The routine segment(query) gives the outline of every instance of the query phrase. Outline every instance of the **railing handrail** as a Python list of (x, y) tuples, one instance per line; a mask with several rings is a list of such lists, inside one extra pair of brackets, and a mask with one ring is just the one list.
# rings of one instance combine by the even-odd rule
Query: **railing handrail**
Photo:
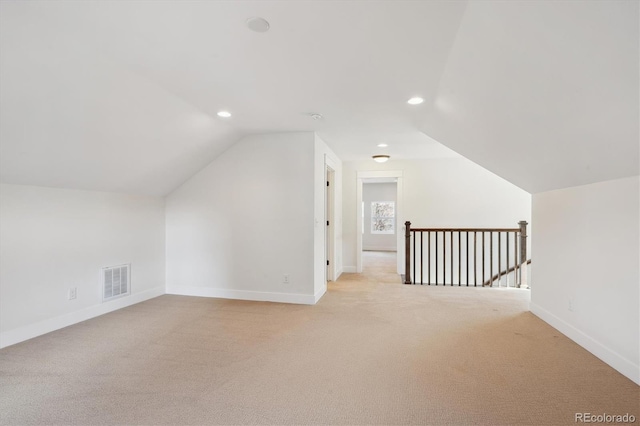
[(506, 270), (501, 271), (489, 279), (484, 282), (483, 282), (482, 286), (488, 286), (490, 285), (501, 277), (510, 273), (514, 272), (519, 267), (520, 267), (525, 264), (530, 265), (531, 263), (531, 259), (529, 259), (525, 262), (519, 262), (517, 266), (516, 265), (512, 266)]
[[(420, 283), (423, 284), (422, 272), (423, 268), (422, 261), (423, 239), (422, 235), (426, 232), (428, 237), (427, 248), (429, 252), (431, 244), (430, 239), (431, 233), (435, 233), (435, 285), (438, 285), (438, 234), (442, 233), (443, 241), (443, 285), (446, 285), (446, 237), (448, 232), (450, 236), (450, 269), (451, 285), (453, 285), (454, 269), (454, 253), (453, 249), (454, 245), (453, 234), (458, 233), (458, 283), (459, 287), (462, 281), (461, 268), (462, 251), (460, 246), (462, 234), (466, 233), (465, 241), (466, 245), (465, 255), (466, 263), (466, 285), (469, 286), (469, 242), (470, 234), (473, 234), (473, 249), (474, 287), (477, 282), (476, 268), (477, 262), (477, 248), (476, 235), (480, 232), (482, 239), (482, 282), (485, 276), (485, 235), (489, 233), (489, 261), (490, 271), (488, 284), (481, 285), (492, 285), (496, 276), (499, 281), (502, 276), (519, 269), (520, 282), (515, 278), (517, 286), (529, 287), (526, 283), (526, 265), (531, 262), (517, 259), (527, 259), (527, 221), (518, 222), (519, 228), (473, 228), (469, 227), (459, 228), (411, 228), (411, 221), (405, 221), (405, 284), (412, 284), (412, 279), (410, 271), (411, 236), (413, 232), (414, 258), (414, 276), (416, 272), (415, 255), (417, 234), (420, 233)], [(493, 275), (493, 234), (498, 232), (498, 274)], [(509, 233), (514, 233), (513, 237), (514, 249), (514, 268), (509, 268)], [(502, 252), (501, 247), (503, 233), (506, 233), (506, 272), (501, 271)], [(427, 277), (429, 286), (431, 273), (430, 268), (431, 257), (428, 253)]]
[(476, 232), (520, 232), (521, 228), (415, 228), (411, 227), (409, 231), (422, 232)]

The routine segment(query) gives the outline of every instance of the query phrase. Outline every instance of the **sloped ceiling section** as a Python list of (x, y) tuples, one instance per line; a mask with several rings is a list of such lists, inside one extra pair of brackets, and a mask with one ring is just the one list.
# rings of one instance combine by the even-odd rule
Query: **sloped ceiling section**
[(201, 110), (84, 43), (89, 34), (76, 34), (64, 27), (65, 22), (47, 15), (48, 8), (34, 2), (2, 2), (0, 52), (0, 166), (2, 182), (9, 183), (154, 195), (164, 195), (204, 166), (239, 137), (234, 129), (212, 118)]
[[(303, 1), (67, 1), (7, 1), (0, 2), (0, 68), (1, 174), (2, 182), (165, 195), (246, 134), (315, 130), (343, 160), (365, 159), (377, 153), (377, 143), (386, 142), (392, 158), (422, 158), (458, 155), (421, 132), (415, 125), (425, 108), (410, 108), (405, 100), (420, 93), (429, 101), (435, 92), (467, 3), (458, 1), (401, 2)], [(267, 33), (249, 32), (244, 22), (252, 16), (264, 16), (272, 25)], [(224, 109), (234, 113), (230, 120), (220, 120), (215, 113)], [(324, 118), (314, 122), (309, 113), (321, 113)]]
[(487, 2), (469, 2), (430, 112), (419, 126), (424, 132), (470, 159), (531, 193), (638, 175), (640, 158), (639, 151), (639, 3), (635, 1), (569, 1)]
[[(384, 151), (394, 159), (447, 157), (461, 154), (531, 193), (638, 174), (638, 57), (638, 1), (206, 1), (152, 1), (0, 0), (0, 176), (1, 182), (160, 195), (169, 193), (243, 136), (256, 133), (316, 131), (343, 160), (364, 160)], [(265, 34), (247, 30), (245, 20), (260, 15), (272, 24)], [(410, 106), (405, 101), (416, 94), (426, 99), (422, 105)], [(219, 119), (215, 113), (226, 108), (234, 114), (230, 120)], [(310, 113), (322, 113), (322, 120), (311, 120)]]

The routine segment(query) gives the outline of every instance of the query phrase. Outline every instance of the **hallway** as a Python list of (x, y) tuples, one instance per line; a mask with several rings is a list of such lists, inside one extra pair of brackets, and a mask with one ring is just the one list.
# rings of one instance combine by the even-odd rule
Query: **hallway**
[(391, 279), (391, 275), (397, 277), (397, 282), (400, 282), (400, 277), (396, 271), (396, 258), (397, 254), (396, 252), (382, 251), (362, 251), (363, 273), (372, 276), (379, 276), (379, 280), (383, 282), (392, 281), (396, 278)]

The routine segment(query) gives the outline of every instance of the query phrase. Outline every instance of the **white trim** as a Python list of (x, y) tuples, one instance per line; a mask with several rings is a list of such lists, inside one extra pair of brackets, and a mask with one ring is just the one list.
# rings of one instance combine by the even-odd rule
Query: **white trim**
[(356, 273), (357, 271), (357, 267), (355, 266), (343, 266), (342, 274), (343, 273)]
[(640, 366), (625, 358), (619, 354), (565, 321), (538, 305), (530, 302), (530, 311), (535, 315), (553, 327), (616, 370), (640, 386)]
[(402, 171), (357, 171), (357, 179), (376, 178), (395, 178), (404, 176)]
[[(288, 293), (254, 291), (190, 286), (176, 286), (167, 288), (167, 294), (228, 299), (256, 301), (264, 301), (284, 303), (314, 305), (316, 302), (316, 295)], [(322, 293), (326, 290), (322, 288), (318, 293)]]
[(327, 290), (326, 286), (325, 286), (314, 295), (314, 304), (318, 302), (326, 292)]
[(404, 223), (405, 219), (403, 219), (404, 210), (403, 191), (403, 178), (401, 172), (397, 179), (396, 198), (397, 201), (396, 206), (396, 232), (397, 240), (396, 244), (397, 256), (396, 254), (397, 262), (397, 274), (405, 274), (405, 254), (403, 249), (405, 240), (404, 233)]
[[(396, 225), (397, 247), (397, 274), (404, 274), (404, 250), (400, 249), (404, 246), (404, 224), (405, 220), (403, 216), (403, 171), (357, 171), (357, 177), (356, 200), (356, 267), (355, 273), (362, 273), (362, 249), (363, 245), (362, 236), (362, 214), (363, 180), (370, 178), (396, 178)], [(344, 271), (347, 272), (347, 267), (344, 267)]]
[(326, 152), (324, 157), (325, 177), (325, 181), (330, 182), (330, 186), (325, 186), (325, 203), (324, 207), (325, 215), (323, 227), (328, 222), (331, 224), (325, 228), (324, 238), (324, 251), (326, 255), (326, 260), (329, 260), (329, 265), (325, 266), (325, 286), (327, 281), (335, 281), (337, 265), (335, 253), (336, 253), (336, 229), (335, 225), (336, 207), (335, 187), (336, 165), (330, 156)]
[(369, 246), (363, 247), (363, 251), (378, 251), (393, 252), (397, 252), (397, 248), (390, 246), (377, 246), (373, 245), (375, 246)]
[[(340, 160), (331, 153), (324, 153), (325, 174), (325, 178), (327, 173), (327, 168), (331, 168), (332, 180), (330, 189), (327, 195), (331, 196), (330, 203), (331, 210), (329, 218), (325, 218), (325, 220), (330, 220), (332, 233), (329, 262), (330, 261), (329, 269), (331, 273), (325, 279), (324, 287), (326, 292), (326, 282), (329, 280), (336, 281), (342, 272), (339, 270), (340, 266), (337, 261), (338, 245), (339, 237), (342, 233), (342, 229), (338, 229), (338, 222), (336, 218), (340, 215), (340, 222), (342, 222), (342, 214), (338, 210), (338, 204), (337, 193), (338, 186), (342, 188), (341, 174), (342, 172), (342, 164)], [(326, 242), (325, 240), (325, 252), (327, 251)], [(338, 178), (340, 172), (340, 182), (338, 183)], [(327, 209), (325, 204), (325, 215)], [(325, 266), (325, 274), (327, 270)], [(326, 240), (326, 231), (325, 238)]]
[(340, 160), (335, 157), (334, 157), (328, 153), (325, 153), (325, 164), (332, 168), (335, 172), (340, 164)]
[(0, 333), (0, 348), (6, 347), (80, 322), (151, 299), (165, 294), (164, 287), (157, 287), (143, 292), (131, 294), (129, 297), (112, 300), (56, 317)]
[[(362, 273), (362, 254), (363, 226), (363, 178), (360, 177), (360, 172), (358, 172), (357, 180), (356, 195), (356, 269), (352, 272), (358, 273)], [(346, 266), (345, 269), (346, 272)]]

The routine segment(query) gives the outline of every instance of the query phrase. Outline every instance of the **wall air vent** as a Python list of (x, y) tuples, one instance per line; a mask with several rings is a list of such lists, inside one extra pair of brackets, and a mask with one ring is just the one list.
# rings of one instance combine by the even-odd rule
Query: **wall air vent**
[(116, 298), (128, 295), (130, 294), (130, 264), (121, 265), (110, 267), (102, 268), (102, 280), (103, 302)]

